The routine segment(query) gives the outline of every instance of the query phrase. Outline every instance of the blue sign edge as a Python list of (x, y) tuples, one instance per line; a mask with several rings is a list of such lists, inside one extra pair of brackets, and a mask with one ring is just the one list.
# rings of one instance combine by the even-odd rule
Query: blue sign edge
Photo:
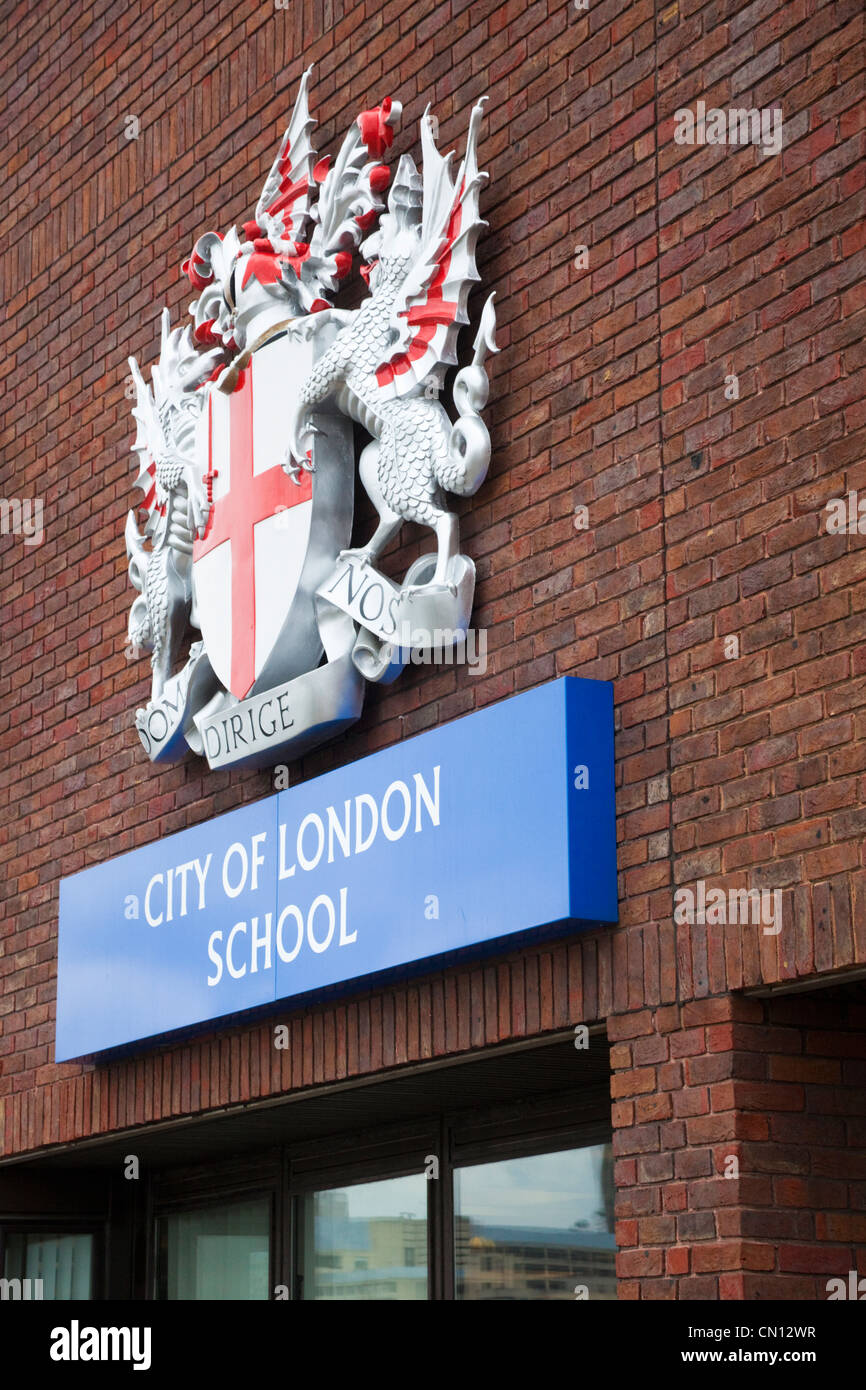
[[(565, 714), (565, 736), (570, 784), (567, 802), (569, 858), (569, 906), (573, 920), (587, 921), (586, 917), (577, 915), (574, 910), (579, 897), (578, 879), (581, 856), (577, 851), (585, 821), (579, 798), (584, 794), (574, 786), (578, 766), (586, 766), (587, 749), (582, 743), (578, 720), (574, 715), (579, 696), (576, 681), (592, 687), (589, 698), (597, 704), (597, 717), (593, 725), (596, 737), (589, 769), (590, 778), (596, 775), (595, 767), (601, 767), (601, 776), (611, 775), (610, 795), (604, 799), (600, 834), (594, 837), (593, 866), (596, 870), (601, 900), (597, 920), (614, 926), (619, 923), (617, 868), (614, 712), (614, 692), (612, 683), (565, 676), (564, 680)], [(598, 827), (600, 814), (597, 808), (593, 810), (593, 821)], [(585, 700), (587, 691), (579, 697)]]
[(417, 960), (381, 971), (362, 975), (197, 1022), (176, 1029), (149, 1035), (64, 1059), (63, 1062), (93, 1059), (117, 1060), (136, 1055), (141, 1049), (168, 1048), (211, 1035), (216, 1031), (241, 1029), (246, 1026), (256, 1026), (268, 1020), (287, 1022), (287, 1018), (278, 1019), (281, 1014), (302, 1012), (314, 1004), (340, 1001), (351, 997), (360, 998), (393, 985), (421, 980), (426, 974), (475, 962), (481, 968), (489, 968), (489, 959), (507, 957), (530, 945), (563, 944), (572, 938), (587, 936), (611, 926), (608, 921), (566, 918)]

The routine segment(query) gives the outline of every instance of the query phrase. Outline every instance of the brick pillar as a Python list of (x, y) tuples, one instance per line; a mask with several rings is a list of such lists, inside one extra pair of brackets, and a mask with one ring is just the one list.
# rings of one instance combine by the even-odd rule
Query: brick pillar
[(828, 1278), (866, 1269), (866, 1037), (863, 1032), (866, 1010), (861, 1003), (798, 995), (770, 1001), (727, 995), (610, 1018), (619, 1291), (620, 1298), (826, 1299)]

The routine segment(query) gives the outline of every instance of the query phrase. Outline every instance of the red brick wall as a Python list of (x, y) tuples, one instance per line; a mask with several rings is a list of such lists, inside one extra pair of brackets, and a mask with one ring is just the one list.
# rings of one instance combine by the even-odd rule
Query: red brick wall
[[(23, 3), (10, 7), (0, 86), (9, 109), (0, 226), (0, 282), (4, 298), (3, 496), (46, 498), (46, 540), (39, 548), (1, 537), (0, 838), (0, 1149), (11, 1150), (552, 1028), (866, 961), (863, 790), (866, 765), (866, 540), (825, 532), (823, 504), (865, 484), (863, 391), (864, 29), (861, 0), (715, 0), (654, 7), (644, 0), (591, 0), (584, 14), (565, 0), (358, 4), (157, 3), (144, 8), (94, 0), (44, 15)], [(478, 565), (476, 624), (488, 628), (489, 671), (411, 669), (389, 690), (370, 689), (360, 725), (295, 770), (300, 778), (565, 672), (615, 682), (621, 929), (565, 948), (528, 950), (502, 966), (467, 969), (298, 1016), (290, 1071), (279, 1076), (257, 1025), (107, 1066), (52, 1065), (58, 877), (267, 793), (266, 773), (207, 773), (196, 760), (158, 771), (141, 755), (131, 720), (147, 689), (147, 666), (123, 658), (129, 600), (121, 524), (133, 498), (126, 355), (153, 360), (163, 302), (178, 320), (191, 296), (177, 268), (199, 232), (243, 220), (253, 208), (305, 64), (314, 61), (318, 149), (333, 148), (357, 111), (390, 91), (405, 103), (396, 149), (417, 152), (417, 119), (432, 99), (445, 146), (463, 140), (471, 102), (490, 93), (480, 156), (491, 174), (478, 266), (498, 297), (502, 353), (493, 364), (491, 476), (463, 513), (464, 547)], [(673, 888), (696, 881), (781, 888), (786, 926), (777, 938), (749, 928), (673, 927)], [(782, 106), (785, 153), (674, 144), (673, 111), (701, 100), (715, 106)], [(389, 561), (395, 574), (418, 548), (412, 535)], [(140, 139), (124, 138), (126, 116), (140, 117)], [(575, 506), (589, 507), (589, 529), (574, 528)], [(589, 247), (589, 270), (574, 267), (576, 245)], [(728, 374), (739, 376), (739, 400), (724, 397)], [(724, 638), (734, 635), (740, 657), (725, 659)]]
[(622, 1039), (612, 1047), (619, 1294), (627, 1299), (827, 1299), (827, 1279), (866, 1271), (866, 993), (850, 986), (848, 991), (760, 1000), (728, 995), (609, 1020), (609, 1035)]

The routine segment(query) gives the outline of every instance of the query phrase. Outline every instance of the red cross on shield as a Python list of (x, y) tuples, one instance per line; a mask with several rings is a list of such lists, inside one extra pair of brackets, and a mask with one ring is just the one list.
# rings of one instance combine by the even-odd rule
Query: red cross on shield
[[(213, 503), (204, 537), (196, 540), (193, 551), (194, 623), (201, 629), (211, 666), (224, 687), (239, 699), (293, 677), (317, 665), (322, 649), (315, 616), (314, 589), (348, 539), (351, 520), (333, 513), (334, 479), (303, 471), (296, 485), (281, 467), (286, 455), (286, 423), (293, 393), (300, 389), (313, 360), (309, 343), (283, 335), (255, 351), (238, 389), (227, 395), (211, 386), (199, 429), (198, 458), (201, 474), (211, 479)], [(351, 444), (341, 423), (335, 417), (328, 432), (344, 474), (347, 457), (351, 489)], [(328, 438), (313, 443), (316, 468), (328, 463)]]

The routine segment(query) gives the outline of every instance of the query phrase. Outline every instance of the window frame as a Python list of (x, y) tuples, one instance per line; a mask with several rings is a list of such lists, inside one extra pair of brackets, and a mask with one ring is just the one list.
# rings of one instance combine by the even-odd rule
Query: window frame
[(277, 1286), (286, 1288), (289, 1300), (303, 1301), (304, 1263), (303, 1200), (313, 1192), (358, 1185), (423, 1172), (428, 1154), (439, 1158), (439, 1178), (428, 1180), (427, 1209), (428, 1301), (455, 1301), (456, 1274), (454, 1240), (454, 1169), (612, 1142), (609, 1093), (594, 1085), (588, 1093), (559, 1091), (480, 1108), (466, 1106), (407, 1121), (395, 1121), (364, 1131), (344, 1130), (222, 1163), (218, 1175), (209, 1167), (179, 1168), (162, 1171), (148, 1181), (148, 1297), (159, 1298), (160, 1278), (159, 1220), (166, 1215), (257, 1196), (270, 1195), (269, 1274), (270, 1302)]
[(146, 1228), (149, 1234), (145, 1278), (148, 1300), (166, 1302), (160, 1291), (165, 1285), (166, 1272), (161, 1261), (160, 1223), (164, 1217), (248, 1200), (252, 1197), (267, 1197), (269, 1201), (269, 1266), (268, 1277), (269, 1301), (273, 1301), (275, 1274), (282, 1268), (283, 1240), (280, 1228), (282, 1163), (274, 1150), (266, 1150), (256, 1155), (224, 1161), (218, 1174), (211, 1168), (201, 1166), (173, 1168), (149, 1175), (146, 1208)]
[(162, 1231), (166, 1230), (166, 1223), (171, 1216), (189, 1215), (196, 1212), (239, 1205), (253, 1198), (266, 1201), (268, 1206), (268, 1266), (267, 1285), (269, 1292), (268, 1302), (273, 1302), (275, 1259), (276, 1203), (274, 1192), (269, 1189), (254, 1188), (245, 1190), (237, 1190), (205, 1199), (172, 1203), (156, 1213), (152, 1222), (153, 1242), (153, 1282), (150, 1286), (152, 1301), (164, 1302), (196, 1300), (169, 1300), (164, 1290), (167, 1286), (167, 1263), (163, 1257), (167, 1243), (162, 1237)]
[[(548, 1154), (573, 1152), (578, 1149), (597, 1147), (611, 1142), (611, 1127), (604, 1128), (600, 1122), (580, 1127), (578, 1134), (569, 1128), (563, 1131), (551, 1131), (546, 1135), (538, 1134), (537, 1139), (527, 1134), (525, 1142), (504, 1152), (500, 1151), (501, 1145), (497, 1142), (492, 1150), (486, 1154), (474, 1145), (471, 1158), (463, 1158), (453, 1163), (451, 1170), (450, 1192), (452, 1205), (451, 1222), (452, 1244), (454, 1232), (454, 1176), (455, 1170), (488, 1164), (541, 1156)], [(452, 1301), (471, 1301), (457, 1299), (456, 1292), (457, 1275), (456, 1264), (456, 1253), (452, 1253), (451, 1296)]]
[[(409, 1166), (403, 1165), (396, 1171), (390, 1165), (386, 1171), (376, 1171), (371, 1174), (369, 1168), (362, 1171), (355, 1165), (350, 1171), (352, 1175), (334, 1182), (328, 1180), (326, 1184), (310, 1181), (295, 1187), (291, 1198), (294, 1211), (294, 1226), (295, 1232), (293, 1297), (305, 1302), (303, 1290), (305, 1275), (305, 1253), (306, 1230), (304, 1212), (306, 1200), (315, 1193), (336, 1190), (404, 1177), (420, 1175), (416, 1161)], [(431, 1294), (434, 1262), (432, 1248), (432, 1182), (428, 1182), (426, 1209), (427, 1281), (427, 1301), (431, 1301)]]
[[(104, 1285), (109, 1235), (108, 1222), (104, 1219), (49, 1217), (24, 1218), (13, 1217), (0, 1220), (0, 1277), (5, 1277), (6, 1248), (9, 1235), (56, 1235), (60, 1236), (84, 1234), (92, 1236), (91, 1290), (88, 1302), (103, 1301), (106, 1295)], [(66, 1302), (70, 1300), (44, 1300), (49, 1301)]]

